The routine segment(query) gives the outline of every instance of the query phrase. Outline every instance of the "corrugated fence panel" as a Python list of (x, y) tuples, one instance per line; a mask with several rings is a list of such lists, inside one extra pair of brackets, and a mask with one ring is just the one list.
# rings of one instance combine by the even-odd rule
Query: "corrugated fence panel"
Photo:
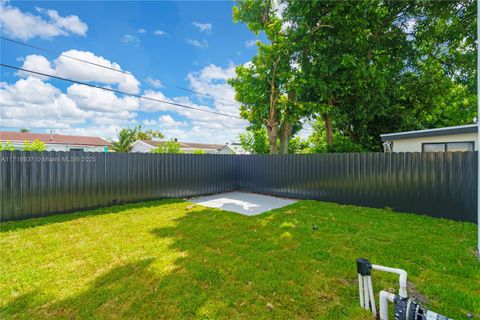
[(376, 207), (390, 207), (399, 211), (418, 213), (458, 220), (476, 221), (477, 189), (477, 153), (394, 153), (287, 155), (183, 155), (64, 152), (36, 152), (2, 151), (0, 155), (0, 221), (16, 220), (99, 207), (108, 205), (153, 199), (187, 197), (239, 190), (303, 199), (311, 199)]
[(17, 220), (100, 207), (108, 205), (162, 198), (186, 197), (237, 190), (236, 162), (235, 157), (230, 155), (176, 155), (116, 153), (52, 152), (36, 152), (2, 151), (0, 155), (0, 221)]
[(446, 218), (476, 222), (477, 194), (477, 152), (465, 152), (463, 153), (394, 153), (293, 155), (281, 156), (263, 155), (237, 156), (237, 183), (239, 189), (254, 192), (303, 199), (312, 199), (382, 208), (389, 207), (397, 211), (417, 213)]

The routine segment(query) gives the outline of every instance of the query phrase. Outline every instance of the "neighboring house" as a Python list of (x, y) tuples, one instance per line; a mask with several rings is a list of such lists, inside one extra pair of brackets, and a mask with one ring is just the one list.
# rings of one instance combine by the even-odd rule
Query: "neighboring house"
[(233, 142), (229, 144), (229, 147), (233, 150), (235, 154), (248, 154), (250, 153), (245, 150), (244, 150), (240, 143), (236, 142)]
[(104, 152), (109, 144), (107, 141), (99, 137), (65, 135), (55, 134), (47, 134), (27, 133), (3, 131), (0, 131), (0, 144), (9, 141), (14, 145), (15, 149), (22, 150), (25, 141), (33, 142), (37, 139), (45, 143), (46, 151), (75, 151), (98, 152)]
[(381, 136), (385, 151), (402, 152), (443, 152), (447, 151), (451, 152), (460, 151), (478, 151), (478, 128), (476, 124), (471, 125), (466, 125), (413, 131), (383, 134)]
[[(198, 150), (202, 150), (205, 154), (232, 154), (236, 153), (226, 144), (225, 145), (217, 144), (193, 143), (187, 142), (178, 142), (180, 145), (180, 150), (184, 153), (193, 153)], [(162, 143), (162, 141), (146, 140), (136, 140), (132, 145), (131, 152), (147, 153), (156, 148)]]

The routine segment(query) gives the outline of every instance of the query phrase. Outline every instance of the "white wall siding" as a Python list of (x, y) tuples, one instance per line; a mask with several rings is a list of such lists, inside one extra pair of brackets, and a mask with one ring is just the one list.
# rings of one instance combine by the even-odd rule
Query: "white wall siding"
[(465, 134), (461, 134), (443, 135), (428, 137), (423, 137), (400, 139), (396, 140), (392, 139), (393, 145), (393, 152), (422, 152), (422, 143), (430, 143), (453, 142), (463, 142), (474, 141), (474, 150), (478, 152), (478, 137), (477, 133), (467, 133)]
[(144, 153), (149, 153), (154, 147), (148, 144), (141, 141), (135, 141), (132, 145), (132, 147), (131, 152)]
[[(46, 151), (68, 151), (81, 149), (85, 152), (104, 152), (104, 146), (84, 146), (76, 145), (54, 144), (45, 144)], [(21, 143), (12, 143), (15, 149), (18, 150), (23, 150), (25, 144)], [(6, 143), (6, 140), (1, 142)]]
[(223, 148), (218, 151), (218, 154), (235, 154), (235, 150), (234, 152), (228, 145), (225, 145)]

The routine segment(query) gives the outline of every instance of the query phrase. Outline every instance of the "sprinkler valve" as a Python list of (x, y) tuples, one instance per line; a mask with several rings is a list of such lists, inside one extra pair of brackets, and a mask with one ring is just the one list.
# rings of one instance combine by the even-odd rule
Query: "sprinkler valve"
[[(407, 273), (405, 270), (377, 265), (371, 264), (369, 260), (362, 258), (357, 258), (357, 270), (359, 282), (359, 288), (360, 304), (364, 309), (371, 310), (374, 316), (380, 318), (380, 320), (388, 320), (388, 302), (394, 303), (394, 320), (453, 320), (449, 318), (432, 311), (423, 306), (413, 298), (409, 298), (407, 292)], [(377, 314), (371, 276), (372, 269), (397, 274), (399, 275), (399, 293), (398, 295), (385, 291), (380, 291), (379, 295), (380, 299), (379, 314)]]

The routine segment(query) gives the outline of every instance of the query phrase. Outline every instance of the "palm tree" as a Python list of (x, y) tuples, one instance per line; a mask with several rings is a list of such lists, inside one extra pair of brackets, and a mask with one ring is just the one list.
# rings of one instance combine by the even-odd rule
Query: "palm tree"
[(111, 145), (113, 149), (117, 152), (128, 152), (131, 150), (132, 146), (131, 146), (134, 141), (135, 143), (136, 137), (136, 132), (133, 130), (124, 128), (117, 133), (118, 137), (118, 141), (112, 143)]

